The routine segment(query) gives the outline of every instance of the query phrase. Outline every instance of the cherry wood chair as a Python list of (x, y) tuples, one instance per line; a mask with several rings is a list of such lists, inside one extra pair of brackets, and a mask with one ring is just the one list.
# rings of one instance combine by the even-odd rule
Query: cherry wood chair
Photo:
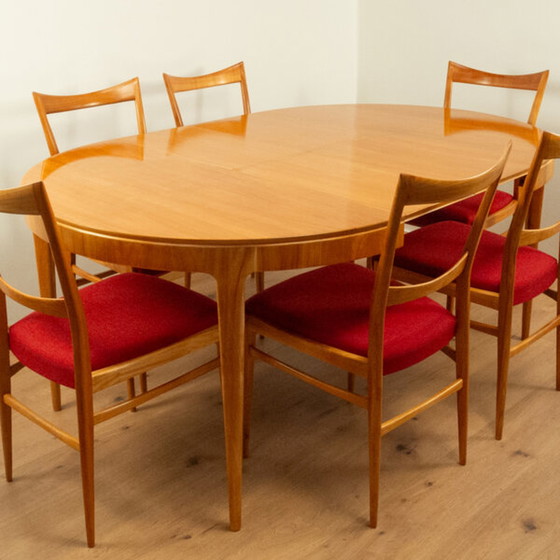
[[(510, 359), (552, 330), (556, 329), (558, 342), (560, 335), (560, 302), (557, 291), (550, 288), (559, 278), (558, 259), (537, 249), (538, 243), (560, 232), (560, 222), (541, 228), (541, 211), (545, 185), (552, 176), (554, 160), (560, 158), (560, 136), (544, 132), (528, 173), (517, 207), (506, 235), (501, 235), (488, 231), (483, 232), (473, 267), (471, 281), (471, 302), (497, 310), (497, 321), (493, 325), (472, 321), (471, 327), (497, 337), (497, 384), (495, 437), (502, 439), (508, 375)], [(470, 226), (461, 223), (449, 221), (425, 226), (406, 235), (404, 246), (396, 251), (395, 262), (398, 271), (397, 278), (420, 281), (441, 273), (460, 250), (463, 241), (470, 233)], [(530, 302), (539, 295), (551, 297), (556, 303), (553, 317), (531, 334), (525, 317), (530, 317)], [(513, 310), (515, 306), (524, 306), (521, 342), (512, 341), (512, 326)], [(560, 391), (560, 363), (559, 354), (560, 344), (557, 344), (556, 358), (557, 370), (556, 389)], [(437, 251), (432, 250), (432, 241), (437, 241)]]
[[(381, 437), (448, 396), (457, 394), (459, 433), (459, 462), (465, 465), (467, 452), (467, 417), (469, 350), (469, 276), (475, 251), (490, 204), (506, 161), (508, 150), (495, 166), (479, 176), (462, 180), (446, 181), (401, 175), (388, 224), (385, 247), (374, 270), (352, 263), (327, 266), (290, 278), (255, 295), (247, 301), (246, 409), (244, 420), (244, 450), (247, 457), (254, 361), (261, 360), (318, 388), (367, 410), (369, 436), (370, 526), (377, 526)], [(448, 269), (439, 277), (420, 284), (394, 284), (391, 280), (395, 248), (402, 232), (402, 218), (405, 207), (416, 204), (448, 202), (482, 191), (486, 192), (467, 241)], [(412, 366), (441, 350), (455, 361), (455, 378), (436, 393), (409, 409), (389, 419), (382, 420), (383, 376)], [(261, 335), (309, 355), (366, 379), (367, 392), (359, 394), (331, 381), (312, 375), (284, 362), (261, 345)], [(457, 304), (455, 314), (428, 296), (454, 280), (457, 284)], [(454, 338), (455, 349), (449, 345)]]
[[(453, 84), (457, 83), (510, 89), (534, 91), (535, 93), (527, 121), (530, 125), (535, 125), (543, 98), (549, 74), (548, 70), (531, 74), (515, 75), (496, 74), (464, 66), (449, 60), (445, 90), (444, 103), (444, 109), (451, 110)], [(475, 196), (440, 209), (415, 220), (413, 225), (425, 225), (439, 221), (454, 220), (469, 224), (472, 224), (480, 202), (481, 195)], [(498, 189), (490, 210), (486, 226), (489, 227), (512, 215), (515, 210), (519, 194), (519, 190), (523, 183), (523, 178), (514, 183), (513, 194)]]
[[(34, 92), (33, 97), (51, 156), (58, 154), (59, 150), (52, 127), (47, 115), (133, 101), (135, 108), (138, 134), (143, 134), (147, 132), (139, 79), (136, 77), (122, 83), (99, 90), (82, 94), (64, 95), (52, 95)], [(164, 271), (153, 271), (142, 269), (135, 269), (126, 265), (94, 261), (103, 267), (102, 271), (94, 273), (77, 264), (76, 255), (70, 254), (72, 268), (79, 286), (91, 282), (96, 282), (113, 274), (134, 271), (157, 275), (163, 275)], [(52, 389), (52, 395), (53, 405), (56, 410), (60, 410), (61, 404), (60, 388), (53, 384)], [(146, 390), (146, 377), (141, 375), (140, 379), (141, 389)], [(129, 391), (134, 392), (134, 383), (132, 378), (129, 382)]]
[[(177, 93), (190, 92), (203, 89), (232, 84), (239, 84), (242, 98), (243, 114), (246, 115), (251, 113), (250, 102), (245, 70), (243, 61), (215, 72), (202, 75), (186, 77), (173, 76), (163, 72), (163, 78), (173, 114), (176, 126), (179, 127), (184, 126), (182, 115), (177, 99)], [(255, 276), (257, 291), (262, 291), (264, 288), (264, 273), (258, 271)]]
[(179, 127), (184, 125), (176, 94), (178, 93), (198, 90), (230, 84), (239, 84), (241, 92), (243, 107), (243, 114), (247, 115), (251, 112), (245, 70), (243, 61), (236, 64), (209, 74), (189, 77), (172, 76), (163, 72), (163, 78), (169, 98), (176, 126)]
[[(12, 481), (12, 410), (16, 411), (79, 452), (80, 457), (87, 543), (92, 548), (95, 542), (94, 515), (94, 426), (119, 414), (180, 386), (219, 367), (218, 358), (213, 358), (189, 371), (162, 382), (146, 391), (103, 409), (94, 406), (94, 394), (141, 373), (183, 357), (195, 350), (218, 343), (217, 314), (216, 303), (207, 297), (164, 279), (140, 273), (122, 273), (78, 289), (43, 185), (39, 182), (23, 187), (0, 191), (0, 212), (32, 216), (42, 220), (48, 239), (62, 292), (62, 298), (39, 297), (22, 292), (0, 277), (0, 414), (6, 480)], [(18, 371), (20, 376), (37, 374), (75, 390), (77, 409), (77, 436), (65, 431), (24, 403), (25, 395), (18, 396), (12, 388), (12, 378)], [(7, 297), (32, 310), (30, 314), (10, 325), (8, 321)]]

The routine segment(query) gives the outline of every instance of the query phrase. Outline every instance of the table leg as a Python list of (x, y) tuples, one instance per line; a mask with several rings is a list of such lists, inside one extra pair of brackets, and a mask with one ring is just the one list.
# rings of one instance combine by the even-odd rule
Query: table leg
[(231, 531), (238, 531), (241, 527), (241, 508), (243, 445), (243, 388), (244, 350), (244, 312), (245, 284), (248, 273), (242, 272), (245, 264), (241, 261), (236, 263), (229, 262), (216, 273), (220, 339), (221, 379), (228, 484), (230, 523)]

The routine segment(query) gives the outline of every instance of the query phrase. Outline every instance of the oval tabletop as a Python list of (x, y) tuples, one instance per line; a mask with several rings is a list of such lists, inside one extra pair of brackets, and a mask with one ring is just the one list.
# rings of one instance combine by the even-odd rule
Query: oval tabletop
[[(71, 233), (107, 239), (171, 245), (252, 246), (312, 241), (372, 231), (386, 223), (398, 175), (402, 172), (445, 179), (470, 176), (485, 170), (497, 160), (510, 138), (514, 144), (503, 178), (510, 179), (523, 175), (529, 166), (538, 138), (537, 128), (508, 119), (463, 111), (415, 106), (362, 104), (302, 107), (268, 111), (205, 124), (155, 132), (86, 146), (53, 156), (30, 170), (23, 181), (44, 180), (57, 218), (72, 249), (80, 245)], [(95, 248), (83, 246), (81, 253), (96, 252)]]

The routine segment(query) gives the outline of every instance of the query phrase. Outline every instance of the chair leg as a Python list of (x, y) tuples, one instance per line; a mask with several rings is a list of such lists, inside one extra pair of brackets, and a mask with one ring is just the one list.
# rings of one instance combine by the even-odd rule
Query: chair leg
[(446, 309), (450, 312), (454, 312), (455, 302), (455, 298), (452, 296), (447, 296), (446, 299)]
[(458, 431), (459, 455), (459, 464), (465, 465), (467, 461), (467, 449), (468, 427), (468, 414), (469, 392), (469, 388), (468, 375), (463, 375), (462, 373), (458, 375), (463, 379), (463, 386), (457, 394), (457, 409)]
[(91, 449), (82, 449), (81, 454), (82, 482), (86, 533), (87, 545), (91, 548), (95, 546), (95, 506), (94, 483), (93, 448), (93, 443), (91, 443)]
[(187, 288), (191, 288), (191, 278), (192, 274), (189, 272), (185, 272), (184, 282), (184, 286)]
[(61, 400), (61, 389), (60, 385), (56, 383), (51, 381), (50, 383), (52, 407), (54, 411), (59, 411), (62, 409)]
[(13, 469), (12, 424), (12, 411), (10, 407), (4, 403), (3, 398), (4, 391), (0, 397), (0, 419), (2, 435), (2, 441), (5, 473), (6, 481), (11, 482), (13, 478)]
[(352, 393), (354, 392), (355, 388), (355, 376), (353, 373), (349, 372), (347, 374), (347, 390)]
[(254, 363), (255, 361), (249, 350), (250, 346), (254, 345), (256, 341), (255, 335), (251, 334), (247, 339), (245, 355), (244, 384), (244, 396), (243, 429), (243, 457), (247, 459), (250, 455), (250, 429), (253, 391), (254, 371)]
[(369, 461), (369, 483), (370, 505), (370, 527), (376, 528), (378, 519), (379, 491), (381, 447), (382, 401), (383, 390), (381, 369), (382, 363), (378, 364), (379, 370), (374, 379), (370, 378), (368, 381), (368, 439)]
[(80, 399), (78, 396), (78, 422), (80, 449), (80, 455), (82, 486), (84, 510), (87, 544), (90, 548), (95, 546), (95, 503), (94, 480), (94, 437), (93, 414), (93, 403), (79, 403)]
[(469, 380), (470, 358), (469, 348), (470, 332), (470, 305), (464, 302), (463, 298), (454, 300), (457, 310), (458, 327), (456, 334), (456, 349), (455, 354), (456, 378), (462, 380), (462, 387), (456, 394), (457, 402), (458, 441), (459, 449), (459, 464), (465, 465), (467, 460), (468, 419), (469, 397)]
[(511, 338), (511, 329), (512, 309), (510, 305), (505, 311), (500, 310), (498, 320), (497, 359), (497, 382), (496, 405), (496, 415), (495, 438), (501, 441), (503, 434), (505, 407), (509, 369)]
[[(131, 399), (136, 396), (135, 380), (132, 376), (132, 378), (127, 379), (127, 390), (128, 398)], [(144, 372), (139, 375), (140, 389), (140, 393), (146, 393), (148, 390), (147, 378), (147, 374), (148, 373)], [(136, 412), (138, 408), (134, 407), (130, 410), (133, 412)]]
[(141, 393), (146, 393), (148, 390), (148, 377), (146, 372), (140, 374), (139, 378), (140, 382), (140, 389)]
[[(145, 393), (148, 391), (147, 374), (148, 373), (144, 372), (139, 375), (140, 393)], [(130, 399), (136, 396), (135, 381), (134, 377), (127, 380), (127, 388), (128, 398)], [(131, 408), (131, 412), (137, 412), (137, 407)]]
[(532, 312), (532, 300), (529, 301), (522, 304), (522, 324), (521, 335), (522, 341), (529, 337), (530, 333), (531, 318)]
[[(129, 400), (135, 397), (136, 396), (135, 381), (134, 377), (130, 377), (132, 378), (128, 378), (126, 383), (127, 385), (127, 395)], [(138, 408), (134, 407), (132, 409), (131, 407), (131, 412), (136, 412)]]
[(375, 528), (377, 527), (378, 516), (379, 494), (380, 465), (381, 443), (381, 419), (370, 411), (369, 430), (368, 436), (369, 440), (369, 476), (370, 498), (370, 527)]
[(265, 285), (264, 272), (256, 272), (255, 275), (256, 290), (258, 294), (259, 293), (261, 292), (265, 289)]
[[(7, 344), (2, 344), (0, 347), (0, 421), (5, 473), (6, 480), (11, 483), (12, 479), (13, 451), (12, 442), (12, 409), (4, 402), (4, 395), (11, 393), (11, 376), (9, 350)], [(6, 311), (3, 305), (0, 309), (0, 321), (7, 326)], [(3, 329), (2, 337), (7, 342), (7, 332)]]

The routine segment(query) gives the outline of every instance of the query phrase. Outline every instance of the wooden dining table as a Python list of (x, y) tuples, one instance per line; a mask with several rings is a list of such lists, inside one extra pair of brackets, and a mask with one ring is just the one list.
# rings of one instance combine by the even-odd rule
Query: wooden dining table
[[(205, 272), (216, 279), (220, 337), (221, 376), (228, 485), (230, 530), (241, 528), (243, 384), (244, 350), (244, 303), (247, 277), (253, 272), (296, 269), (359, 259), (380, 253), (384, 241), (385, 227), (400, 172), (445, 179), (472, 176), (490, 167), (502, 153), (509, 140), (513, 147), (503, 177), (504, 182), (526, 174), (539, 136), (538, 128), (509, 119), (465, 111), (415, 106), (354, 104), (277, 109), (208, 123), (152, 132), (86, 146), (52, 156), (28, 170), (22, 182), (44, 181), (66, 246), (70, 252), (108, 262), (159, 270)], [(42, 292), (51, 294), (54, 287), (44, 236), (33, 218), (28, 219), (35, 236)], [(430, 207), (414, 207), (408, 217), (424, 214)]]

